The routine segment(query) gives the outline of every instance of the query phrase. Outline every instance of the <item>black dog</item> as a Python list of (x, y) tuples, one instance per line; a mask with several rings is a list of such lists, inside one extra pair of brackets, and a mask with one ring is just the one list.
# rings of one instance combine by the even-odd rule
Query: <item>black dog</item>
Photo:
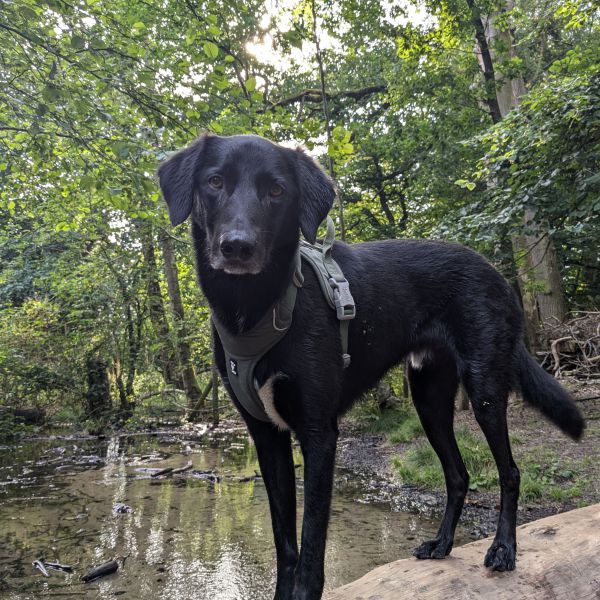
[[(414, 553), (418, 558), (442, 558), (449, 553), (470, 480), (453, 435), (454, 398), (460, 381), (465, 386), (476, 418), (489, 443), (497, 465), (501, 488), (501, 507), (497, 533), (484, 561), (492, 570), (511, 570), (515, 567), (517, 502), (520, 476), (511, 454), (506, 421), (507, 396), (516, 390), (568, 434), (579, 439), (585, 424), (566, 391), (531, 358), (524, 345), (521, 307), (508, 284), (480, 255), (456, 244), (405, 240), (334, 245), (333, 256), (347, 276), (356, 304), (356, 317), (349, 326), (350, 367), (343, 369), (339, 325), (334, 312), (328, 307), (312, 269), (304, 265), (305, 282), (298, 294), (289, 333), (259, 362), (256, 377), (273, 423), (265, 423), (250, 416), (227, 387), (253, 436), (269, 498), (277, 557), (276, 599), (313, 600), (321, 597), (324, 581), (324, 558), (339, 417), (389, 369), (406, 358), (413, 401), (428, 437), (442, 463), (448, 494), (446, 510), (436, 538), (423, 543)], [(233, 334), (251, 329), (286, 290), (293, 273), (300, 229), (308, 241), (314, 242), (318, 226), (331, 208), (336, 191), (327, 175), (302, 150), (291, 150), (254, 136), (217, 137), (207, 134), (168, 160), (159, 169), (160, 183), (174, 226), (191, 215), (199, 281), (216, 318)], [(295, 481), (290, 432), (296, 433), (304, 456), (305, 503), (300, 552), (297, 545)], [(215, 335), (215, 360), (227, 385), (223, 348)]]

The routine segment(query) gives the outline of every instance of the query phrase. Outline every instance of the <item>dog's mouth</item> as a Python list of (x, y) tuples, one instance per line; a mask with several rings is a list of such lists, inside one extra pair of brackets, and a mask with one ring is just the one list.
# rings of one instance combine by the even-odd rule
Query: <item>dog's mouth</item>
[(250, 261), (243, 261), (232, 259), (226, 259), (218, 255), (216, 256), (211, 256), (210, 264), (213, 269), (223, 271), (228, 274), (233, 275), (254, 275), (259, 274), (262, 270), (262, 264), (261, 264), (254, 260)]

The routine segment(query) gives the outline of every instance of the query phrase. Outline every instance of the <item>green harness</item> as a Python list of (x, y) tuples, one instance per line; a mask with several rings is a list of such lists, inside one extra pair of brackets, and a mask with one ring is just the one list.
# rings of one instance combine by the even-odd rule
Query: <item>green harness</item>
[(348, 352), (348, 335), (349, 321), (355, 317), (355, 304), (349, 288), (349, 284), (339, 266), (333, 259), (331, 255), (335, 234), (333, 222), (329, 216), (327, 222), (327, 232), (322, 244), (312, 245), (302, 240), (298, 248), (295, 271), (291, 282), (284, 294), (252, 329), (237, 335), (231, 335), (213, 314), (212, 320), (224, 349), (228, 380), (237, 398), (244, 408), (254, 417), (263, 421), (270, 421), (258, 392), (258, 387), (254, 373), (256, 366), (263, 356), (285, 336), (291, 325), (298, 289), (302, 287), (304, 279), (301, 270), (302, 259), (306, 261), (312, 268), (317, 276), (322, 292), (331, 308), (335, 310), (340, 324), (343, 368), (347, 368), (351, 361)]

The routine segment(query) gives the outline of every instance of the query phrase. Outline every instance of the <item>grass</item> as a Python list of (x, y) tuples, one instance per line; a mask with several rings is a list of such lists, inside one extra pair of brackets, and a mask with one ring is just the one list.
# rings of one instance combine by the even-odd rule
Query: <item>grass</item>
[(371, 433), (384, 434), (392, 444), (408, 442), (425, 435), (417, 414), (410, 401), (406, 400), (396, 407), (380, 410), (374, 401), (364, 402), (357, 405), (349, 415), (350, 419), (362, 426), (365, 430)]
[[(427, 487), (440, 488), (444, 487), (444, 478), (440, 463), (432, 448), (427, 442), (423, 441), (414, 448), (410, 449), (401, 457), (393, 458), (393, 464), (399, 476), (404, 482)], [(497, 480), (495, 464), (489, 448), (484, 440), (475, 435), (465, 427), (457, 429), (456, 436), (458, 445), (466, 467), (470, 475), (470, 490), (491, 489)]]
[[(352, 410), (349, 417), (366, 431), (384, 435), (391, 444), (409, 444), (403, 453), (392, 460), (394, 470), (403, 482), (431, 489), (445, 489), (445, 481), (439, 460), (427, 440), (414, 407), (406, 400), (394, 408), (381, 410), (374, 401), (363, 402)], [(521, 474), (520, 496), (523, 501), (532, 502), (543, 500), (561, 502), (571, 501), (580, 502), (587, 482), (577, 468), (567, 468), (558, 453), (538, 449), (526, 452), (527, 443), (519, 434), (511, 434), (511, 444), (521, 456), (517, 460)], [(497, 470), (490, 450), (481, 433), (474, 434), (467, 426), (458, 427), (455, 434), (460, 451), (470, 476), (469, 490), (499, 490)]]
[[(530, 502), (544, 499), (562, 502), (579, 498), (583, 495), (583, 482), (579, 480), (577, 471), (565, 467), (557, 456), (550, 454), (543, 456), (526, 456), (520, 461), (521, 479), (520, 496), (522, 500)], [(462, 456), (470, 476), (470, 483), (469, 487), (471, 491), (499, 489), (496, 466), (488, 446), (484, 439), (476, 435), (464, 426), (456, 431), (456, 437)], [(445, 487), (444, 477), (439, 460), (430, 445), (425, 441), (420, 441), (402, 455), (394, 458), (393, 463), (396, 472), (403, 482), (427, 488), (439, 489)]]

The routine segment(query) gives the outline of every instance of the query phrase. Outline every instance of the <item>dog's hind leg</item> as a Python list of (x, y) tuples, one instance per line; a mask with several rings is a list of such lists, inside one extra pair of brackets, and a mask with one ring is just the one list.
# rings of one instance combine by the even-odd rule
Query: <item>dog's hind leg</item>
[(256, 447), (261, 471), (268, 495), (277, 559), (277, 579), (275, 600), (291, 600), (294, 586), (294, 574), (299, 556), (297, 543), (295, 473), (292, 452), (290, 432), (278, 430), (273, 424), (258, 421), (246, 415), (247, 424)]
[(469, 477), (457, 445), (453, 430), (454, 401), (458, 385), (457, 366), (449, 350), (442, 349), (428, 352), (423, 361), (408, 365), (408, 376), (414, 404), (426, 434), (442, 465), (447, 489), (447, 502), (444, 515), (436, 537), (423, 543), (414, 551), (414, 555), (419, 559), (435, 558), (444, 558), (452, 549), (455, 529), (461, 513), (468, 487)]
[(497, 466), (501, 491), (500, 513), (497, 530), (494, 540), (486, 555), (484, 564), (492, 570), (506, 571), (515, 569), (516, 545), (516, 525), (517, 505), (519, 493), (520, 475), (512, 456), (508, 434), (506, 415), (508, 396), (509, 379), (497, 366), (484, 369), (479, 364), (475, 376), (468, 376), (469, 367), (465, 381), (465, 386), (469, 395), (476, 419), (482, 430), (489, 445)]

